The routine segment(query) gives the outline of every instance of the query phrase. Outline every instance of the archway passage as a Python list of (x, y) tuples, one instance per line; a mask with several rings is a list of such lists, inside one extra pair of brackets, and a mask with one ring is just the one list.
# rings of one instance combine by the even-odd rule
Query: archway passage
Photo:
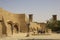
[(8, 23), (10, 28), (12, 29), (10, 30), (13, 35), (13, 22), (9, 20), (8, 21), (7, 23)]
[(9, 24), (10, 24), (11, 28), (12, 35), (14, 33), (18, 33), (19, 29), (18, 28), (18, 23), (15, 23), (11, 21), (6, 22)]
[(13, 30), (16, 34), (17, 33), (19, 32), (18, 25), (17, 23), (14, 23)]

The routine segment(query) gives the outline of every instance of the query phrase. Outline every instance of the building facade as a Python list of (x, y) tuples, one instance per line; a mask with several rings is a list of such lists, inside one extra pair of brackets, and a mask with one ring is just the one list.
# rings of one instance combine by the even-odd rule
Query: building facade
[[(33, 14), (29, 14), (28, 18), (25, 14), (15, 14), (7, 11), (1, 8), (0, 9), (0, 37), (4, 36), (8, 36), (21, 32), (25, 33), (23, 32), (28, 32), (29, 29), (29, 32), (34, 32), (34, 31), (38, 32), (39, 30), (43, 30), (44, 32), (46, 25), (45, 23), (41, 23), (33, 22)], [(28, 26), (28, 24), (29, 24), (29, 25)]]
[(7, 11), (1, 8), (0, 9), (0, 36), (2, 34), (7, 35), (11, 35), (15, 33), (22, 32), (27, 32), (28, 28), (27, 30), (27, 18), (25, 14), (14, 14)]

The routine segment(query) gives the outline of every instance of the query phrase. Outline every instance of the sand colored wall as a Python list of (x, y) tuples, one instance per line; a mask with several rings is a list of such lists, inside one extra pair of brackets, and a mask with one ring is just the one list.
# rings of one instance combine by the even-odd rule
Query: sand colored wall
[(41, 29), (43, 31), (47, 30), (46, 29), (46, 23), (40, 23)]
[(7, 34), (11, 35), (11, 26), (7, 23), (9, 19), (10, 20), (13, 21), (13, 15), (10, 15), (12, 14), (2, 9), (1, 10), (0, 14), (1, 13), (2, 14), (4, 21), (4, 22), (6, 26), (7, 31), (6, 29), (7, 33), (6, 31), (7, 35), (9, 35)]
[(30, 31), (33, 31), (31, 32), (36, 31), (40, 31), (38, 30), (42, 31), (46, 31), (46, 24), (44, 23), (42, 23), (30, 22)]
[(15, 20), (17, 16), (18, 20), (18, 21), (20, 25), (20, 32), (27, 32), (27, 23), (26, 19), (27, 19), (25, 14), (14, 14)]
[(35, 28), (35, 32), (36, 31), (41, 29), (40, 24), (38, 24), (34, 22), (30, 22), (30, 31), (33, 31)]
[(0, 37), (2, 37), (2, 23), (1, 20), (2, 22), (1, 14), (0, 15)]
[(0, 21), (0, 38), (2, 35), (2, 26)]
[[(27, 25), (29, 22), (29, 18), (26, 18), (28, 17), (24, 14), (14, 14), (5, 10), (0, 8), (0, 13), (1, 17), (0, 15), (0, 21), (2, 18), (3, 22), (1, 26), (1, 22), (0, 23), (0, 30), (3, 30), (1, 31), (0, 32), (4, 31), (2, 32), (8, 35), (12, 35), (12, 30), (10, 29), (12, 29), (10, 24), (7, 23), (10, 21), (12, 21), (14, 23), (12, 24), (17, 23), (18, 27), (17, 25), (18, 29), (18, 32), (27, 32), (28, 30), (28, 26)], [(35, 30), (33, 31), (42, 30), (40, 29), (44, 30), (45, 28), (45, 24), (41, 23), (38, 23), (30, 21), (30, 27), (29, 25), (30, 31), (32, 31)], [(17, 31), (15, 27), (13, 27), (13, 34), (17, 32), (15, 31)], [(32, 16), (31, 19), (32, 21)], [(3, 28), (2, 26), (3, 25)]]
[[(20, 29), (18, 29), (20, 33), (20, 31), (23, 32), (27, 32), (27, 27), (25, 17), (26, 17), (25, 14), (14, 14), (5, 10), (0, 8), (0, 15), (2, 15), (4, 20), (4, 24), (6, 25), (6, 30), (5, 28), (7, 35), (11, 35), (12, 34), (11, 29), (11, 25), (6, 22), (11, 21), (14, 23), (18, 23), (18, 27)], [(15, 31), (12, 33), (15, 33), (16, 32), (15, 27), (13, 31)]]

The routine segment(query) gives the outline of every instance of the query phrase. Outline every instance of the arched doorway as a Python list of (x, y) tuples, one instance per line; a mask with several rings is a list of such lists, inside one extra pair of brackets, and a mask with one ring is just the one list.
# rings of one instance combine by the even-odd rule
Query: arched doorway
[(19, 31), (18, 27), (18, 23), (14, 23), (13, 30), (14, 33), (18, 33)]
[(14, 23), (11, 21), (6, 22), (11, 26), (11, 30), (12, 34), (14, 33), (18, 33), (19, 29), (18, 28), (18, 23)]
[(10, 28), (11, 30), (12, 35), (13, 33), (13, 22), (9, 20), (8, 21), (7, 23), (10, 25), (8, 26), (12, 28)]

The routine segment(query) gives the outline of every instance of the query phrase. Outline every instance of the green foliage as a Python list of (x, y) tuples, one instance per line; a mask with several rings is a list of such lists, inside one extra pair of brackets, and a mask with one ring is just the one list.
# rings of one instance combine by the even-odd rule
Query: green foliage
[(51, 21), (53, 22), (48, 22), (47, 24), (47, 28), (52, 29), (52, 31), (60, 31), (60, 21)]
[(60, 21), (58, 21), (58, 27), (60, 27)]

